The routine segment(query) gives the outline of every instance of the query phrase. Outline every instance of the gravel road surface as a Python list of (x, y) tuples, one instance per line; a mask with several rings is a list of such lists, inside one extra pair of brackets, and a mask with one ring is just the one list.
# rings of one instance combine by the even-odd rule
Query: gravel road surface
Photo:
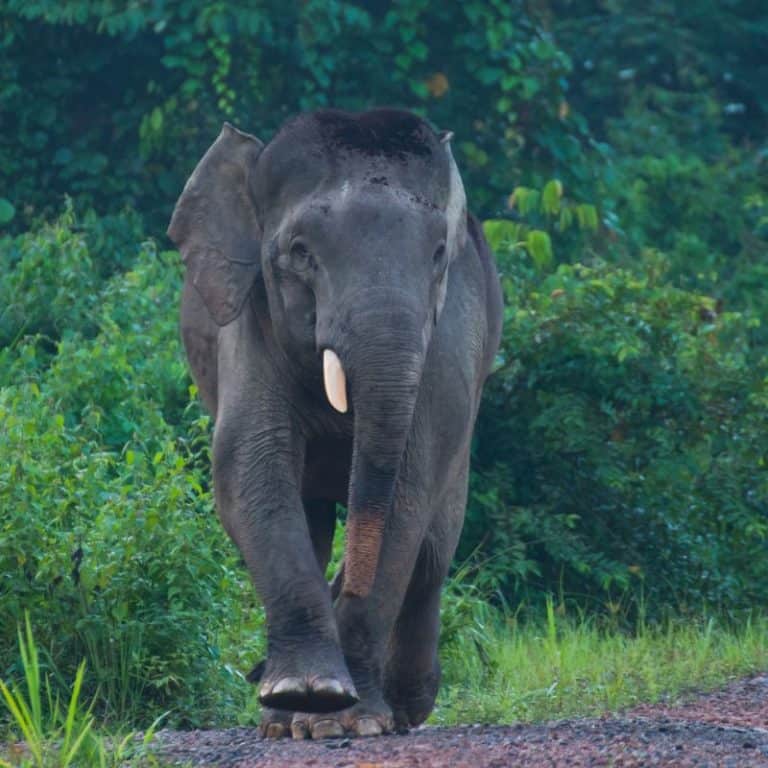
[(440, 727), (423, 727), (407, 734), (356, 740), (340, 739), (321, 741), (262, 740), (254, 728), (182, 732), (162, 731), (157, 734), (154, 747), (164, 760), (209, 768), (511, 768), (515, 766), (612, 766), (616, 767), (675, 766), (726, 766), (737, 768), (768, 765), (768, 675), (739, 681), (715, 692), (689, 698), (679, 704), (642, 705), (618, 715), (586, 719), (571, 719), (535, 725)]

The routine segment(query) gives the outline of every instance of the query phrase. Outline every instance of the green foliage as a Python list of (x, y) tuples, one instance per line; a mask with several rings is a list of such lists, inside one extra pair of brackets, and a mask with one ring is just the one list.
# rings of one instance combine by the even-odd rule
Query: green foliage
[[(722, 146), (728, 134), (739, 139), (764, 139), (768, 120), (768, 90), (764, 52), (768, 41), (768, 14), (761, 0), (701, 0), (694, 5), (680, 0), (649, 0), (639, 5), (628, 0), (551, 0), (547, 5), (555, 37), (575, 62), (570, 99), (589, 117), (592, 126), (600, 136), (612, 121), (624, 122), (624, 134), (631, 134), (640, 109), (644, 109), (662, 133), (670, 129), (684, 143), (709, 153)], [(653, 136), (661, 145), (659, 155), (666, 149), (657, 135)]]
[(628, 146), (624, 155), (617, 163), (621, 167), (619, 181), (610, 184), (606, 191), (618, 216), (616, 232), (623, 250), (618, 260), (631, 264), (643, 248), (652, 247), (665, 251), (670, 263), (668, 279), (681, 287), (705, 292), (717, 298), (723, 308), (742, 310), (765, 327), (754, 326), (753, 335), (763, 344), (768, 343), (768, 287), (766, 266), (768, 254), (768, 226), (765, 218), (768, 183), (766, 164), (731, 148), (716, 160), (707, 160), (688, 148), (678, 147), (661, 157), (633, 151)]
[[(21, 215), (14, 220), (19, 225), (37, 214), (57, 209), (64, 193), (86, 200), (106, 212), (133, 203), (159, 232), (188, 173), (227, 119), (268, 138), (288, 115), (323, 106), (358, 109), (380, 104), (408, 107), (428, 115), (438, 126), (456, 131), (458, 156), (471, 187), (476, 208), (498, 208), (522, 168), (560, 167), (579, 162), (582, 124), (560, 117), (570, 60), (521, 2), (488, 2), (477, 0), (451, 5), (399, 0), (393, 3), (329, 0), (289, 3), (262, 0), (247, 7), (190, 0), (157, 4), (92, 3), (74, 0), (58, 3), (9, 0), (0, 23), (0, 64), (5, 75), (0, 86), (0, 109), (8, 126), (0, 138), (0, 190)], [(57, 50), (56, 58), (39, 56), (39, 50)]]
[(593, 617), (569, 617), (550, 599), (545, 602), (541, 620), (522, 622), (508, 612), (490, 609), (486, 601), (477, 601), (475, 616), (442, 648), (443, 684), (430, 723), (442, 725), (552, 720), (571, 716), (597, 716), (646, 702), (670, 701), (682, 695), (714, 688), (738, 676), (762, 672), (768, 662), (768, 623), (763, 619), (748, 620), (736, 626), (712, 618), (681, 621), (669, 620), (654, 626), (637, 620), (628, 632), (617, 631), (615, 626), (604, 627)]
[(36, 334), (53, 339), (77, 332), (91, 337), (98, 330), (93, 320), (103, 280), (130, 263), (140, 248), (138, 216), (131, 213), (99, 219), (90, 211), (77, 222), (70, 200), (57, 225), (44, 225), (32, 234), (14, 238), (0, 236), (0, 266), (3, 276), (0, 286), (0, 348), (12, 344), (24, 335)]
[(0, 757), (0, 767), (7, 768), (20, 764), (24, 768), (67, 768), (80, 765), (102, 768), (124, 766), (128, 757), (143, 756), (159, 722), (159, 718), (148, 728), (142, 739), (138, 751), (132, 743), (134, 735), (106, 738), (95, 729), (92, 712), (95, 700), (83, 712), (80, 695), (85, 673), (85, 661), (79, 665), (66, 707), (62, 709), (60, 696), (48, 675), (43, 679), (43, 669), (29, 619), (29, 615), (25, 613), (25, 632), (18, 631), (18, 645), (26, 690), (14, 685), (11, 689), (0, 679), (0, 692), (14, 724), (24, 741), (21, 760), (6, 761)]
[(584, 234), (596, 232), (598, 225), (598, 214), (594, 205), (575, 202), (564, 195), (563, 183), (558, 180), (549, 180), (541, 190), (517, 186), (509, 199), (509, 208), (516, 218), (485, 221), (484, 228), (486, 237), (492, 250), (496, 252), (519, 248), (526, 252), (539, 271), (546, 271), (551, 267), (553, 260), (553, 239), (547, 230), (548, 226), (559, 245), (579, 243), (583, 246)]
[(768, 193), (768, 80), (764, 52), (768, 46), (768, 10), (764, 3), (747, 0), (720, 3), (708, 0), (693, 5), (678, 1), (653, 0), (643, 4), (594, 0), (552, 0), (548, 8), (555, 38), (574, 63), (567, 96), (577, 110), (588, 116), (596, 151), (593, 161), (599, 165), (592, 197), (598, 201), (606, 228), (603, 255), (610, 260), (634, 265), (647, 247), (664, 251), (670, 262), (668, 279), (685, 288), (706, 293), (718, 299), (727, 310), (743, 311), (762, 322), (750, 332), (762, 347), (768, 342), (767, 283), (768, 233), (765, 216)]
[(768, 365), (751, 354), (748, 323), (740, 313), (718, 312), (712, 299), (676, 288), (667, 281), (668, 265), (660, 254), (645, 253), (642, 267), (631, 271), (602, 263), (562, 265), (542, 279), (518, 247), (499, 254), (507, 303), (501, 362), (489, 381), (480, 425), (469, 515), (462, 545), (465, 554), (476, 548), (489, 559), (482, 573), (517, 598), (534, 585), (608, 603), (644, 592), (651, 605), (674, 604), (679, 610), (710, 603), (726, 611), (751, 606), (768, 588), (768, 569), (763, 555), (768, 537), (768, 461), (765, 438), (768, 428)]
[(8, 283), (23, 285), (32, 266), (51, 270), (57, 264), (71, 274), (63, 284), (52, 277), (33, 282), (36, 290), (48, 292), (31, 301), (52, 332), (67, 328), (60, 338), (22, 335), (0, 353), (0, 564), (3, 625), (0, 629), (0, 669), (13, 665), (13, 625), (28, 610), (54, 666), (68, 676), (76, 659), (88, 658), (84, 689), (97, 694), (100, 712), (119, 718), (174, 709), (174, 718), (199, 722), (218, 705), (216, 676), (231, 674), (217, 664), (216, 634), (232, 614), (228, 606), (241, 581), (234, 554), (213, 513), (208, 480), (208, 419), (191, 399), (177, 336), (177, 318), (168, 309), (177, 303), (179, 268), (175, 254), (158, 254), (150, 242), (141, 246), (131, 269), (96, 285), (93, 264), (105, 255), (89, 252), (84, 234), (75, 231), (68, 216), (38, 233), (4, 241), (4, 258), (13, 255)]
[(15, 208), (6, 198), (0, 198), (0, 225), (6, 224), (12, 220), (15, 215)]
[[(73, 763), (81, 751), (94, 723), (89, 708), (84, 714), (80, 712), (79, 698), (85, 669), (84, 662), (78, 667), (67, 709), (62, 711), (58, 696), (54, 697), (49, 680), (45, 680), (45, 691), (48, 704), (47, 721), (44, 725), (40, 662), (27, 614), (25, 637), (19, 630), (18, 641), (26, 685), (26, 694), (16, 686), (12, 691), (0, 679), (0, 690), (7, 706), (23, 736), (32, 757), (32, 764), (38, 768), (44, 768), (52, 763), (65, 768)], [(47, 753), (52, 741), (56, 753), (52, 761)]]

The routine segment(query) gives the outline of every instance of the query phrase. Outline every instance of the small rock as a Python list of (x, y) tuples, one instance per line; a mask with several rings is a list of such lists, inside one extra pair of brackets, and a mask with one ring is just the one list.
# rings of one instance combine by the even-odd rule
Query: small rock
[(755, 742), (750, 741), (746, 741), (742, 743), (742, 747), (745, 749), (756, 749), (757, 746)]
[(338, 740), (329, 740), (325, 745), (327, 749), (334, 749), (347, 748), (350, 746), (351, 742), (349, 738), (345, 738)]

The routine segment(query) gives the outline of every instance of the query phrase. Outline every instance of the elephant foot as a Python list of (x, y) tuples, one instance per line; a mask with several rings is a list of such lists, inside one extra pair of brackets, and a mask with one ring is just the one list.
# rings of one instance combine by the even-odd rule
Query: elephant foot
[(295, 712), (291, 725), (293, 739), (322, 739), (349, 736), (363, 737), (378, 736), (394, 732), (395, 727), (392, 712), (388, 705), (383, 702), (373, 703), (361, 702), (342, 711), (320, 714), (312, 714), (301, 712)]
[(294, 713), (283, 710), (277, 710), (265, 707), (262, 710), (261, 720), (259, 729), (262, 738), (269, 739), (277, 739), (287, 737), (291, 735), (291, 723)]
[(429, 674), (419, 677), (412, 670), (410, 674), (400, 673), (397, 680), (391, 682), (386, 687), (385, 694), (386, 700), (392, 705), (395, 725), (398, 730), (403, 730), (420, 725), (426, 720), (433, 710), (441, 678), (439, 663), (435, 662), (433, 669)]
[(261, 680), (259, 699), (263, 706), (273, 709), (318, 713), (333, 712), (349, 707), (358, 701), (358, 696), (339, 649), (328, 649), (322, 653), (313, 654), (308, 652), (284, 662), (268, 659)]

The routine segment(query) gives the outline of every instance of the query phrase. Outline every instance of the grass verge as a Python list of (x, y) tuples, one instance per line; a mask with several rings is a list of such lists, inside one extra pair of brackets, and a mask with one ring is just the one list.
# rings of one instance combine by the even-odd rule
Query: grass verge
[(75, 768), (79, 766), (90, 768), (121, 768), (130, 761), (137, 765), (160, 765), (145, 751), (161, 719), (156, 719), (139, 742), (132, 733), (118, 736), (115, 732), (107, 733), (94, 727), (93, 701), (85, 707), (80, 696), (86, 662), (81, 663), (64, 705), (48, 676), (43, 677), (38, 650), (27, 613), (25, 617), (25, 632), (19, 630), (18, 637), (19, 650), (24, 676), (24, 684), (8, 686), (0, 679), (0, 695), (11, 717), (12, 727), (23, 740), (9, 739), (5, 747), (0, 746), (0, 768)]
[(729, 625), (715, 620), (671, 620), (660, 626), (638, 625), (633, 632), (605, 631), (588, 619), (579, 621), (558, 617), (552, 602), (547, 603), (546, 621), (520, 626), (513, 620), (487, 607), (478, 609), (472, 619), (445, 644), (441, 655), (444, 674), (440, 697), (429, 722), (442, 725), (536, 721), (573, 716), (591, 716), (693, 691), (711, 689), (733, 678), (768, 669), (768, 618), (751, 618), (739, 625)]
[[(443, 619), (444, 635), (441, 651), (444, 677), (437, 705), (429, 723), (443, 725), (528, 722), (575, 716), (589, 716), (675, 696), (690, 691), (714, 688), (730, 679), (768, 669), (768, 617), (756, 617), (737, 624), (710, 619), (669, 620), (663, 625), (638, 624), (632, 633), (601, 627), (596, 618), (575, 619), (559, 615), (551, 601), (547, 601), (545, 618), (540, 622), (518, 623), (514, 617), (491, 607), (468, 586), (453, 583), (446, 596)], [(159, 765), (148, 746), (158, 722), (151, 725), (140, 743), (114, 722), (106, 728), (93, 716), (93, 704), (81, 700), (82, 665), (72, 687), (57, 693), (49, 676), (43, 674), (29, 621), (19, 635), (19, 649), (24, 677), (17, 685), (0, 684), (0, 732), (7, 736), (6, 747), (0, 746), (0, 767), (66, 768), (76, 766)], [(255, 688), (249, 687), (246, 706), (242, 707), (242, 694), (231, 695), (230, 709), (216, 727), (255, 724), (260, 719)], [(21, 738), (26, 743), (22, 749), (13, 745)], [(234, 700), (240, 698), (241, 707), (233, 708)]]

